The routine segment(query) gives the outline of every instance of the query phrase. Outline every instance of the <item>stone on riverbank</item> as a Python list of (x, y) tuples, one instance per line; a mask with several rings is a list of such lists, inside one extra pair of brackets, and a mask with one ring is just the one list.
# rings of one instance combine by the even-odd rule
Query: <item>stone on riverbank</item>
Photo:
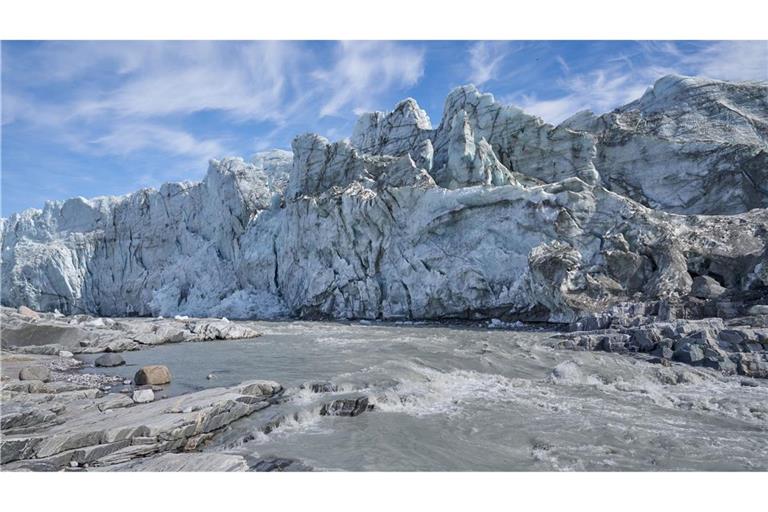
[(149, 365), (141, 368), (134, 376), (134, 381), (136, 385), (160, 385), (170, 383), (172, 378), (170, 370), (166, 366), (160, 365)]
[(113, 353), (107, 353), (100, 356), (95, 360), (94, 365), (98, 367), (114, 367), (126, 364), (125, 361), (119, 354)]
[(51, 373), (49, 369), (45, 367), (41, 366), (29, 366), (21, 369), (19, 373), (19, 380), (24, 381), (36, 381), (49, 382), (51, 378)]
[(138, 389), (133, 392), (132, 396), (132, 400), (136, 403), (148, 403), (154, 401), (154, 393), (152, 389)]
[[(612, 352), (648, 354), (657, 358), (654, 362), (672, 361), (715, 369), (725, 374), (737, 373), (745, 376), (768, 378), (768, 325), (763, 316), (748, 314), (760, 310), (760, 305), (748, 307), (742, 304), (730, 303), (730, 307), (739, 312), (747, 312), (748, 316), (737, 316), (725, 319), (716, 317), (695, 318), (706, 315), (708, 310), (698, 301), (674, 303), (641, 303), (620, 305), (598, 315), (583, 317), (569, 326), (572, 332), (555, 336), (565, 340), (558, 344), (564, 348), (608, 351)], [(688, 317), (684, 319), (674, 319), (678, 315)]]
[[(85, 396), (60, 396), (59, 403), (67, 404), (57, 414), (55, 422), (46, 421), (51, 415), (42, 410), (37, 414), (30, 412), (7, 419), (8, 424), (31, 423), (36, 425), (23, 432), (4, 432), (0, 445), (4, 469), (11, 470), (28, 468), (30, 464), (62, 468), (74, 461), (81, 465), (88, 463), (90, 468), (100, 469), (133, 469), (123, 465), (139, 458), (152, 457), (170, 451), (198, 449), (218, 431), (238, 419), (268, 407), (271, 395), (260, 395), (261, 400), (254, 400), (255, 396), (243, 394), (243, 390), (255, 389), (264, 390), (263, 381), (248, 381), (232, 388), (213, 388), (164, 400), (126, 406), (127, 397), (96, 394)], [(13, 399), (24, 400), (23, 395)], [(267, 389), (283, 388), (278, 385)]]

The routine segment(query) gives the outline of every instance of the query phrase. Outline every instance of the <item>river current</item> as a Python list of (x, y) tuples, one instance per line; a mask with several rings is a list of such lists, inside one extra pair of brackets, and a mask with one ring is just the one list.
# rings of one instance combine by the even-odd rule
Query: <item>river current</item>
[[(244, 454), (250, 459), (273, 457), (296, 459), (317, 470), (555, 471), (559, 470), (768, 470), (768, 383), (723, 376), (713, 371), (676, 364), (668, 367), (621, 355), (598, 352), (577, 352), (553, 348), (552, 332), (438, 325), (302, 322), (264, 322), (259, 326), (264, 335), (250, 340), (165, 345), (123, 355), (129, 366), (96, 370), (131, 377), (140, 364), (164, 364), (170, 367), (175, 382), (163, 392), (169, 395), (256, 379), (275, 380), (287, 388), (282, 402), (237, 422), (216, 437), (205, 450)], [(335, 399), (366, 396), (373, 409), (353, 417), (319, 415), (322, 405)], [(305, 384), (324, 382), (336, 391), (314, 393)]]

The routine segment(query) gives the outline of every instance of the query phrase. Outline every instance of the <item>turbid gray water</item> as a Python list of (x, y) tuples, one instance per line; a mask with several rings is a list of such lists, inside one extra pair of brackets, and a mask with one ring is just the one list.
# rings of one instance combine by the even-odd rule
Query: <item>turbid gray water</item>
[[(667, 367), (616, 354), (554, 349), (548, 332), (496, 330), (451, 326), (305, 322), (261, 323), (264, 336), (249, 340), (168, 345), (123, 354), (129, 366), (102, 370), (131, 378), (139, 364), (168, 364), (175, 380), (163, 393), (176, 394), (206, 387), (233, 385), (252, 378), (276, 380), (286, 387), (285, 401), (238, 422), (217, 437), (206, 450), (244, 454), (250, 458), (279, 457), (298, 459), (315, 469), (328, 470), (768, 470), (768, 386), (762, 382), (723, 376), (713, 371), (675, 364)], [(374, 409), (354, 417), (320, 416), (321, 406), (337, 398), (367, 396)], [(337, 391), (316, 394), (301, 385), (314, 382), (331, 382)]]

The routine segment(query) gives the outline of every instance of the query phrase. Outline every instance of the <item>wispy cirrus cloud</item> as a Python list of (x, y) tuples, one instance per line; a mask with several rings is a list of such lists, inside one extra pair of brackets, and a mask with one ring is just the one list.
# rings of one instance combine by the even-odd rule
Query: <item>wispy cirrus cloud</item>
[(480, 41), (471, 45), (469, 49), (469, 72), (468, 77), (469, 81), (478, 87), (493, 79), (497, 78), (502, 66), (502, 60), (510, 53), (509, 43), (503, 42), (496, 42)]
[(125, 155), (136, 151), (149, 150), (158, 150), (178, 155), (196, 156), (206, 160), (213, 155), (223, 155), (226, 151), (226, 147), (220, 140), (214, 139), (201, 140), (183, 130), (174, 129), (159, 125), (154, 125), (146, 123), (121, 124), (108, 133), (90, 141), (98, 150), (112, 154)]
[(320, 83), (319, 92), (328, 96), (319, 110), (320, 116), (338, 115), (346, 109), (356, 113), (371, 109), (377, 102), (379, 96), (395, 89), (405, 89), (417, 83), (424, 73), (424, 50), (412, 45), (393, 42), (347, 41), (340, 43), (336, 49), (332, 66), (315, 70), (311, 76)]

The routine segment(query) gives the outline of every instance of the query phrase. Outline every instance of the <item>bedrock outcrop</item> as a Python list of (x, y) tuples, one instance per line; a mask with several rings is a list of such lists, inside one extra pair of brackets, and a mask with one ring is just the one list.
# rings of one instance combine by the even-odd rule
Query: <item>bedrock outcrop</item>
[(251, 163), (235, 158), (212, 161), (203, 182), (170, 184), (117, 198), (71, 199), (2, 219), (2, 304), (72, 314), (226, 317), (439, 318), (501, 318), (569, 323), (622, 302), (673, 301), (704, 293), (747, 307), (764, 305), (768, 283), (768, 167), (765, 162), (768, 85), (671, 76), (660, 79), (642, 98), (601, 117), (582, 113), (555, 127), (468, 85), (450, 92), (437, 128), (413, 98), (399, 103), (392, 112), (362, 115), (350, 140), (333, 142), (312, 133), (293, 140), (292, 153), (276, 151), (256, 155)]

